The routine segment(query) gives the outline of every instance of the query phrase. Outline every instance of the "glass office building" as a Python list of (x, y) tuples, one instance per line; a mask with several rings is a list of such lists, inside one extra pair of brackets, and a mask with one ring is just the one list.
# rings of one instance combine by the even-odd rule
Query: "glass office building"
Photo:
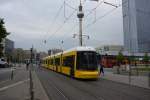
[(150, 0), (122, 0), (123, 17), (123, 23), (124, 39), (124, 45), (126, 50), (132, 52), (150, 52)]

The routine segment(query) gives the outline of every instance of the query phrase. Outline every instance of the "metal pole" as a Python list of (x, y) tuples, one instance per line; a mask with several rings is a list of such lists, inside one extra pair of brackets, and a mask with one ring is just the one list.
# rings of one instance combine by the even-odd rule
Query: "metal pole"
[(11, 75), (11, 80), (13, 80), (14, 76), (14, 72), (12, 68)]
[(30, 82), (30, 100), (34, 100), (34, 96), (33, 85), (32, 75), (31, 68), (29, 72)]
[(32, 45), (31, 52), (31, 57), (30, 61), (31, 59), (31, 64), (29, 73), (30, 83), (30, 100), (34, 100), (34, 96), (33, 85), (32, 74), (31, 67), (33, 67), (33, 59), (32, 61), (33, 57), (33, 47)]
[(129, 65), (129, 84), (131, 84), (131, 65)]
[[(129, 63), (130, 61), (129, 66), (129, 84), (131, 84), (131, 61), (132, 57), (131, 59), (132, 46), (132, 34), (129, 41), (130, 51), (130, 57), (129, 61), (130, 59)], [(131, 1), (128, 0), (128, 13), (129, 23), (129, 27), (128, 31), (130, 34), (130, 20), (131, 22), (130, 18), (130, 14), (131, 16), (130, 11), (130, 6), (129, 2)]]
[(148, 74), (148, 85), (150, 88), (150, 71)]
[(79, 18), (79, 45), (82, 46), (82, 18)]
[(77, 16), (79, 19), (79, 45), (82, 46), (82, 19), (84, 16), (84, 14), (82, 8), (81, 0), (80, 0), (79, 11), (77, 15)]

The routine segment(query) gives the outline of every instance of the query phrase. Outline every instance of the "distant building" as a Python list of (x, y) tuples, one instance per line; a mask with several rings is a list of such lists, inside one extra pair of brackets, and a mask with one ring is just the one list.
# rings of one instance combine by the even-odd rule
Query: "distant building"
[(25, 59), (30, 59), (31, 57), (31, 51), (29, 50), (24, 50)]
[(14, 41), (11, 40), (6, 38), (5, 40), (4, 38), (3, 44), (4, 50), (4, 54), (7, 55), (11, 55), (14, 49)]
[(124, 42), (125, 50), (129, 51), (130, 52), (140, 52), (142, 53), (146, 52), (150, 52), (150, 0), (122, 0), (123, 18), (123, 24), (124, 38)]
[[(31, 54), (31, 50), (24, 50), (24, 54), (26, 59), (31, 59)], [(32, 59), (36, 59), (37, 50), (36, 52), (35, 48), (32, 52), (33, 53), (32, 57), (34, 57)]]
[(123, 51), (124, 50), (124, 46), (120, 45), (105, 45), (103, 46), (97, 47), (96, 50), (98, 53), (103, 54), (107, 52), (117, 52), (118, 54), (119, 51)]
[(56, 54), (57, 53), (62, 52), (62, 50), (60, 49), (54, 49), (56, 48), (48, 50), (48, 55)]
[(48, 56), (48, 54), (44, 52), (39, 52), (37, 53), (36, 54), (36, 61), (39, 61), (43, 58), (47, 56)]
[(49, 55), (45, 52), (39, 52), (40, 58), (41, 59)]

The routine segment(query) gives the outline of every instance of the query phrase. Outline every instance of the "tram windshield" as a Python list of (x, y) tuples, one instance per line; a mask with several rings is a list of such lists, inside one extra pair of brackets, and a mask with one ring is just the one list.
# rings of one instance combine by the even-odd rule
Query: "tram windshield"
[(80, 70), (97, 70), (98, 66), (97, 61), (96, 52), (86, 51), (80, 51), (82, 52), (78, 52), (77, 55), (77, 64), (76, 68)]

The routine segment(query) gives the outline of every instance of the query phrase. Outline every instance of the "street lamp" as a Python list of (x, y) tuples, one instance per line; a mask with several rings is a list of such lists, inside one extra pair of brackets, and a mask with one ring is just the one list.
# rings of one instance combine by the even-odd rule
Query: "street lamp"
[(73, 38), (75, 38), (77, 35), (80, 39), (82, 36), (82, 45), (79, 46), (82, 46), (83, 44), (83, 37), (86, 37), (89, 41), (90, 37), (90, 36), (85, 34), (81, 34), (83, 35), (81, 36), (77, 34), (73, 34)]

